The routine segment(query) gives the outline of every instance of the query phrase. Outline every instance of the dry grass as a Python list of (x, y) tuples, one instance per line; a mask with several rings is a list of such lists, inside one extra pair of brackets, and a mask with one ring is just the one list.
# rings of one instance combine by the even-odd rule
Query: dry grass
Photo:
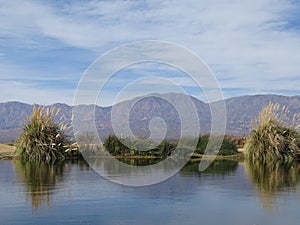
[(6, 153), (13, 153), (15, 151), (15, 147), (13, 146), (8, 145), (4, 144), (0, 144), (0, 152), (1, 154)]
[[(295, 158), (300, 154), (300, 135), (297, 129), (297, 122), (293, 121), (289, 121), (287, 116), (289, 112), (286, 107), (280, 107), (279, 104), (273, 104), (271, 103), (261, 111), (259, 115), (256, 119), (254, 123), (256, 127), (253, 130), (250, 135), (247, 139), (245, 146), (245, 153), (247, 158), (252, 159), (266, 161), (280, 160), (287, 161), (293, 160)], [(293, 119), (298, 118), (296, 114)]]
[(17, 142), (17, 151), (21, 158), (28, 160), (39, 161), (61, 159), (65, 157), (66, 150), (66, 142), (63, 130), (64, 131), (66, 128), (65, 124), (55, 122), (54, 117), (59, 115), (60, 109), (56, 109), (53, 107), (48, 108), (37, 106), (39, 107), (34, 107), (32, 115), (28, 117), (23, 127), (23, 132), (21, 136)]
[(8, 145), (4, 144), (0, 144), (0, 159), (10, 159), (14, 157), (15, 155), (15, 147), (13, 146)]

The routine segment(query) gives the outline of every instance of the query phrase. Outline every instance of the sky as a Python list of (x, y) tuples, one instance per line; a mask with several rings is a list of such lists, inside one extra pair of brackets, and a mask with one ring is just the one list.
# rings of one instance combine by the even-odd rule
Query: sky
[[(107, 52), (124, 44), (137, 41), (154, 40), (173, 43), (189, 50), (202, 59), (211, 70), (219, 84), (225, 98), (249, 94), (263, 94), (300, 95), (300, 0), (215, 0), (159, 1), (155, 0), (127, 1), (116, 0), (68, 1), (36, 1), (0, 0), (0, 102), (19, 101), (28, 103), (49, 104), (61, 102), (73, 105), (77, 88), (83, 76), (93, 62)], [(170, 67), (146, 63), (142, 65), (134, 65), (119, 71), (105, 88), (105, 92), (101, 98), (101, 105), (110, 105), (119, 93), (134, 79), (150, 76), (132, 88), (127, 89), (120, 101), (142, 93), (148, 88), (148, 92), (165, 92), (174, 90), (162, 85), (161, 78), (174, 82), (190, 94), (200, 98), (204, 96), (203, 91), (180, 71)]]

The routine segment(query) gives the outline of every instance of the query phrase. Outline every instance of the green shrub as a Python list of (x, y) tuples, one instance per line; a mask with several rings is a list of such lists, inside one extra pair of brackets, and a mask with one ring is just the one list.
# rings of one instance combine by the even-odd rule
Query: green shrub
[(17, 151), (22, 159), (34, 161), (46, 161), (64, 158), (67, 151), (66, 140), (63, 131), (65, 128), (65, 126), (54, 121), (54, 116), (60, 112), (53, 107), (49, 108), (45, 108), (39, 106), (34, 108), (31, 116), (29, 116), (23, 126), (23, 132), (17, 142)]
[[(105, 148), (110, 154), (115, 155), (120, 155), (143, 156), (152, 156), (162, 158), (166, 158), (172, 154), (175, 150), (179, 141), (164, 140), (157, 145), (157, 144), (148, 140), (135, 140), (127, 138), (128, 139), (118, 139), (118, 137), (114, 135), (110, 135), (105, 139), (103, 144)], [(224, 156), (237, 154), (237, 147), (234, 141), (225, 138), (222, 143), (221, 147), (217, 155), (222, 155)], [(195, 152), (203, 155), (207, 145), (210, 137), (207, 135), (199, 136), (197, 146)], [(195, 139), (190, 138), (185, 138), (184, 141), (187, 146), (194, 144)], [(218, 140), (218, 137), (211, 137), (215, 140)], [(140, 151), (144, 149), (151, 149), (147, 151)], [(155, 146), (152, 149), (151, 146)], [(140, 149), (138, 150), (132, 150), (134, 149)]]
[(234, 141), (230, 140), (225, 138), (223, 141), (219, 152), (218, 155), (222, 155), (224, 156), (229, 155), (233, 155), (238, 153), (237, 146)]
[[(219, 155), (225, 156), (230, 155), (238, 154), (237, 147), (234, 141), (230, 140), (231, 139), (224, 138), (219, 151), (218, 154)], [(203, 136), (199, 136), (198, 143), (195, 152), (199, 154), (204, 154), (209, 140), (210, 138), (210, 136), (209, 135), (205, 135)], [(211, 137), (212, 138), (218, 138), (216, 137)]]
[[(176, 144), (172, 142), (164, 140), (159, 144), (158, 145), (154, 142), (149, 140), (142, 140), (126, 138), (120, 139), (116, 136), (114, 135), (110, 135), (104, 140), (103, 144), (106, 150), (111, 154), (121, 156), (119, 155), (136, 156), (152, 156), (166, 158), (176, 148)], [(153, 146), (153, 148), (150, 147)]]
[(130, 149), (125, 145), (122, 142), (117, 136), (113, 135), (109, 135), (104, 141), (103, 144), (105, 148), (110, 154), (115, 155), (123, 155), (130, 152)]

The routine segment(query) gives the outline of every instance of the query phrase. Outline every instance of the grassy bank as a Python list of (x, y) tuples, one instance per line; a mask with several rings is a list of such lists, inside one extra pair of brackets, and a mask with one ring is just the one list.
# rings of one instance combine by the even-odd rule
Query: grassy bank
[[(3, 159), (15, 159), (19, 157), (15, 154), (16, 147), (12, 146), (5, 144), (0, 144), (0, 160)], [(215, 159), (237, 159), (239, 160), (244, 159), (244, 155), (241, 151), (237, 154), (228, 156), (223, 156), (219, 155), (215, 156)], [(122, 158), (137, 159), (156, 159), (161, 157), (151, 156), (133, 156), (115, 155), (117, 156), (113, 156), (118, 159)], [(205, 155), (196, 153), (193, 153), (192, 157), (191, 155), (191, 160), (194, 161), (204, 159), (208, 159), (214, 157), (214, 156)]]
[(15, 147), (13, 146), (8, 145), (4, 144), (0, 144), (0, 159), (10, 159), (18, 157), (15, 154)]
[(193, 154), (191, 158), (191, 161), (195, 161), (205, 159), (203, 160), (208, 159), (209, 159), (213, 158), (217, 160), (227, 159), (238, 160), (244, 160), (244, 154), (243, 152), (239, 152), (239, 153), (232, 155), (222, 156), (224, 155), (215, 155), (217, 156), (206, 155), (194, 153)]

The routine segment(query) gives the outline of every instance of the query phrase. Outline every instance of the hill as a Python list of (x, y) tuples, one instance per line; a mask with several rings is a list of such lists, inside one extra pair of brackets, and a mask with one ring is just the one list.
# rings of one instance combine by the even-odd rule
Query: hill
[[(131, 108), (129, 119), (132, 132), (137, 135), (144, 136), (149, 136), (150, 132), (148, 128), (150, 120), (154, 117), (159, 117), (163, 119), (168, 126), (167, 135), (170, 138), (176, 138), (180, 133), (180, 118), (177, 112), (172, 105), (159, 96), (173, 98), (182, 108), (181, 110), (188, 116), (191, 110), (186, 106), (185, 99), (181, 94), (170, 93), (166, 94), (153, 96), (145, 96), (135, 99), (129, 100), (119, 103), (113, 107), (117, 117), (122, 117), (122, 112)], [(241, 136), (247, 135), (250, 131), (251, 120), (258, 115), (261, 109), (271, 102), (274, 102), (289, 107), (291, 113), (290, 116), (295, 113), (300, 113), (300, 96), (294, 96), (290, 97), (277, 95), (251, 95), (229, 98), (225, 100), (227, 115), (227, 125), (226, 134)], [(21, 127), (27, 116), (31, 114), (33, 106), (28, 104), (17, 102), (8, 102), (6, 103), (0, 103), (0, 142), (11, 142), (17, 138)], [(112, 132), (111, 116), (112, 106), (108, 107), (103, 107), (90, 105), (81, 107), (89, 114), (95, 106), (95, 120), (97, 128), (103, 138)], [(191, 97), (197, 110), (200, 122), (201, 133), (208, 133), (210, 129), (210, 111), (209, 104), (205, 103), (197, 98)], [(61, 118), (65, 123), (70, 123), (72, 115), (72, 106), (60, 103), (53, 104), (62, 110), (56, 119)], [(193, 126), (194, 121), (191, 121), (189, 126)]]

